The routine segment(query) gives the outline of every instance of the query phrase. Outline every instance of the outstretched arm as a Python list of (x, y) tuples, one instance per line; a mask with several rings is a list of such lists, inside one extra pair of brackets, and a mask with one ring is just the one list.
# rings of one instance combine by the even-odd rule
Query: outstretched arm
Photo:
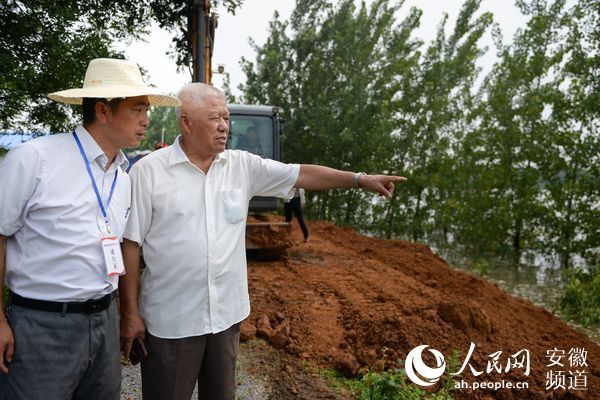
[(313, 190), (322, 190), (338, 188), (350, 188), (359, 187), (377, 193), (388, 198), (392, 196), (394, 189), (394, 183), (407, 181), (405, 177), (398, 176), (378, 175), (359, 175), (353, 172), (339, 170), (323, 166), (307, 164), (301, 164), (300, 171), (295, 187)]

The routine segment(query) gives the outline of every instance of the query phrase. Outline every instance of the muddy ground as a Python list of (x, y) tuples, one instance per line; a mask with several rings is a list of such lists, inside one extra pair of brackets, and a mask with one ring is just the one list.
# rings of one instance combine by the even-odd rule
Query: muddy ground
[[(517, 389), (483, 390), (464, 389), (455, 396), (462, 399), (600, 399), (600, 348), (584, 334), (574, 330), (551, 313), (524, 300), (513, 297), (491, 283), (453, 268), (423, 245), (403, 241), (373, 239), (325, 222), (309, 222), (310, 240), (305, 244), (296, 225), (292, 230), (292, 246), (281, 260), (267, 261), (251, 258), (248, 268), (252, 313), (242, 328), (250, 374), (270, 375), (269, 399), (303, 399), (348, 398), (348, 394), (328, 388), (318, 369), (335, 369), (349, 377), (358, 376), (365, 371), (392, 368), (414, 348), (420, 345), (428, 345), (442, 353), (447, 364), (453, 351), (458, 351), (457, 368), (462, 367), (472, 342), (475, 347), (460, 378), (470, 383), (477, 382), (526, 382), (529, 388)], [(435, 360), (426, 349), (423, 354), (425, 365), (436, 367)], [(267, 342), (253, 341), (263, 337)]]

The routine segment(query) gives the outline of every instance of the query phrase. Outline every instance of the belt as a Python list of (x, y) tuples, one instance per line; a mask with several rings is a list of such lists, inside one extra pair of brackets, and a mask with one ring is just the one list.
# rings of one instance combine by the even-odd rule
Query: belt
[(77, 313), (90, 314), (99, 312), (109, 307), (116, 295), (116, 291), (97, 299), (81, 302), (58, 302), (41, 300), (25, 298), (15, 293), (12, 293), (12, 304), (27, 308), (44, 311), (66, 313)]

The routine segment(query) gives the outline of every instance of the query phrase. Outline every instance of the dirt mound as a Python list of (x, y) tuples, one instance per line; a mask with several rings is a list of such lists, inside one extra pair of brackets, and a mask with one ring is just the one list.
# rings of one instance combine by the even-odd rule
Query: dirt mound
[[(310, 242), (304, 243), (297, 229), (293, 227), (293, 244), (283, 259), (270, 262), (250, 261), (248, 268), (252, 313), (243, 326), (242, 338), (264, 337), (275, 347), (324, 367), (333, 367), (350, 377), (362, 371), (396, 367), (399, 359), (405, 360), (409, 351), (422, 344), (441, 351), (447, 363), (453, 351), (459, 351), (456, 369), (461, 367), (473, 343), (475, 347), (459, 380), (470, 382), (526, 382), (529, 388), (490, 390), (463, 389), (456, 397), (472, 399), (600, 399), (600, 347), (550, 313), (524, 300), (513, 297), (489, 282), (452, 268), (426, 246), (403, 241), (375, 239), (359, 235), (355, 231), (320, 222), (311, 222), (310, 227)], [(425, 364), (434, 368), (435, 360), (426, 350), (423, 354)], [(578, 348), (584, 350), (586, 358), (577, 357)], [(569, 364), (578, 360), (584, 364)], [(528, 363), (531, 371), (525, 374)]]

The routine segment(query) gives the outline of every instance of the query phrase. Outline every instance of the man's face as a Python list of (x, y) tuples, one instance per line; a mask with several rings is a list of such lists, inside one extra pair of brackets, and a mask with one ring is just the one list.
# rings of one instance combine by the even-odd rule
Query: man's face
[(108, 140), (114, 145), (120, 148), (134, 148), (139, 146), (146, 133), (149, 123), (148, 114), (149, 102), (147, 96), (140, 96), (126, 98), (119, 103), (118, 109), (114, 112), (109, 109), (107, 115), (107, 126), (106, 135)]
[(226, 106), (226, 100), (217, 94), (210, 94), (205, 97), (201, 105), (196, 110), (190, 110), (192, 116), (188, 121), (189, 132), (194, 136), (194, 140), (197, 141), (203, 151), (212, 155), (224, 152), (227, 141), (229, 126), (229, 112)]

